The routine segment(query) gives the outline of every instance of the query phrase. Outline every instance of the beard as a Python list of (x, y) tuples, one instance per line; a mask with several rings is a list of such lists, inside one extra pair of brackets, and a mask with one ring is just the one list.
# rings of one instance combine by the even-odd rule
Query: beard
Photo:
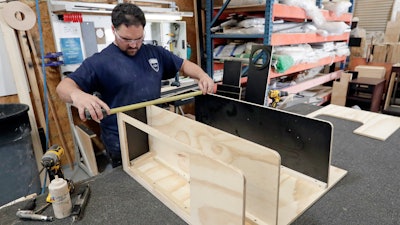
[(130, 56), (132, 56), (136, 55), (139, 49), (138, 47), (133, 47), (135, 48), (129, 47), (125, 50), (125, 53)]

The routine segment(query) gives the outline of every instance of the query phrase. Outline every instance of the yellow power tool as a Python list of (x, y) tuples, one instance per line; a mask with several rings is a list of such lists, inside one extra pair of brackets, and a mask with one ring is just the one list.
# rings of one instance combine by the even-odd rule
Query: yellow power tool
[[(61, 166), (61, 159), (64, 154), (65, 151), (61, 146), (57, 145), (52, 145), (46, 152), (42, 157), (41, 162), (41, 163), (47, 171), (50, 179), (50, 182), (57, 176), (64, 179), (64, 175)], [(74, 186), (71, 180), (65, 179), (67, 180), (70, 193), (72, 193), (74, 189)], [(52, 202), (51, 198), (49, 194), (46, 200), (48, 202)]]
[(268, 97), (273, 101), (270, 104), (271, 107), (276, 108), (278, 103), (281, 101), (281, 97), (286, 96), (288, 96), (288, 92), (284, 91), (274, 90), (270, 90), (268, 93)]

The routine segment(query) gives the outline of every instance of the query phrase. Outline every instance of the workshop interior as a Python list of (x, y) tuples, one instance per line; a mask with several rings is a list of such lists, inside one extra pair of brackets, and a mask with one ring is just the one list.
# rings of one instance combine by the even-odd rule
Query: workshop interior
[[(0, 185), (0, 224), (191, 224), (195, 225), (254, 224), (294, 225), (325, 224), (400, 224), (399, 198), (400, 141), (400, 1), (356, 0), (86, 0), (78, 1), (56, 0), (0, 0)], [(100, 121), (93, 120), (88, 113), (83, 121), (76, 106), (61, 100), (55, 90), (60, 81), (78, 69), (84, 60), (100, 52), (113, 43), (118, 34), (112, 29), (111, 12), (120, 3), (136, 4), (143, 11), (146, 19), (142, 44), (160, 46), (180, 58), (191, 61), (201, 67), (214, 82), (212, 93), (202, 93), (198, 81), (179, 71), (173, 78), (161, 80), (160, 98), (110, 109), (117, 118), (122, 165), (113, 168), (101, 137)], [(101, 92), (89, 93), (101, 98)]]

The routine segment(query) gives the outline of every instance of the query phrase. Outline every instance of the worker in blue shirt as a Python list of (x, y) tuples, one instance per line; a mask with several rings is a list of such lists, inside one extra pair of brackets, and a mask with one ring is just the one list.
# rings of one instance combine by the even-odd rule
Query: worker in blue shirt
[[(90, 113), (92, 119), (100, 122), (102, 140), (111, 159), (113, 167), (121, 165), (121, 156), (116, 115), (103, 116), (102, 108), (109, 114), (111, 108), (152, 100), (160, 97), (161, 91), (161, 80), (175, 77), (176, 72), (181, 72), (185, 75), (198, 80), (198, 85), (203, 94), (209, 93), (213, 91), (214, 82), (198, 65), (177, 56), (160, 46), (146, 45), (142, 43), (145, 37), (144, 29), (146, 22), (144, 12), (137, 6), (130, 3), (119, 3), (113, 10), (111, 15), (112, 23), (112, 30), (115, 37), (115, 41), (99, 53), (85, 59), (77, 70), (71, 73), (59, 83), (56, 90), (62, 100), (71, 104), (78, 109), (81, 120), (86, 121), (85, 110)], [(97, 97), (94, 92), (100, 93), (101, 98)]]

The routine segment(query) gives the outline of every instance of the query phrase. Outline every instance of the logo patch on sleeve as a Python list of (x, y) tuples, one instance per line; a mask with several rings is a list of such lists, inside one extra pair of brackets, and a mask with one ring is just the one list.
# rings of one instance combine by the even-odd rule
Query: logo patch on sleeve
[(157, 59), (156, 58), (152, 58), (148, 60), (148, 61), (150, 65), (153, 69), (154, 71), (158, 72), (159, 70), (159, 64)]

